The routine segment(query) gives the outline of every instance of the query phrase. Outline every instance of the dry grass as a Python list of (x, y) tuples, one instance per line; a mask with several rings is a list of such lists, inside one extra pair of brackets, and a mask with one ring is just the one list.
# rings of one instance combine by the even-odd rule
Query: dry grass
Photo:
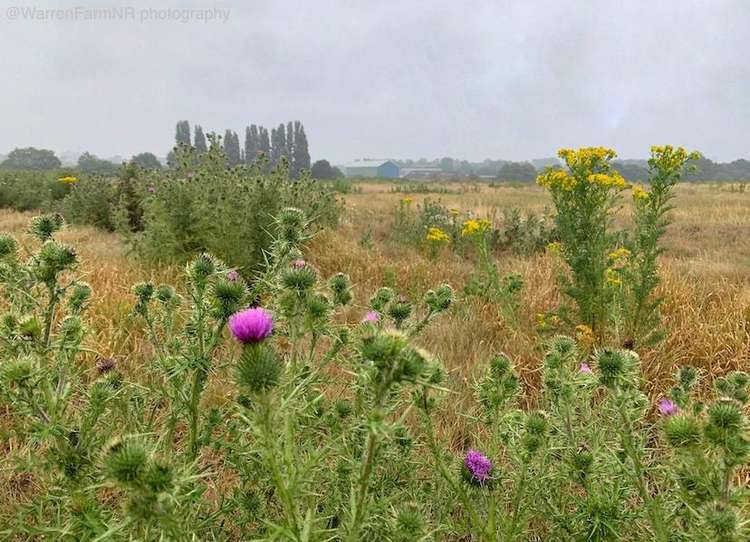
[[(668, 338), (655, 348), (640, 353), (648, 383), (653, 395), (665, 390), (677, 365), (690, 364), (714, 377), (735, 369), (750, 369), (750, 343), (748, 335), (748, 308), (750, 304), (750, 193), (741, 192), (731, 185), (696, 184), (680, 187), (673, 212), (674, 223), (666, 234), (660, 294), (664, 296), (662, 311)], [(560, 300), (555, 284), (556, 262), (548, 254), (524, 258), (502, 256), (498, 262), (502, 272), (520, 272), (526, 283), (515, 324), (503, 321), (499, 307), (469, 299), (425, 334), (424, 342), (450, 369), (463, 396), (467, 391), (473, 370), (495, 352), (504, 351), (515, 361), (531, 391), (535, 386), (541, 348), (540, 339), (535, 329), (535, 314), (555, 308)], [(447, 282), (461, 288), (472, 269), (472, 263), (450, 254), (435, 265), (419, 252), (384, 242), (393, 219), (393, 212), (404, 193), (393, 193), (391, 184), (363, 183), (361, 192), (347, 195), (348, 211), (343, 228), (320, 236), (310, 249), (310, 259), (328, 273), (341, 269), (351, 275), (359, 290), (359, 299), (363, 299), (388, 276), (394, 277), (399, 288), (414, 296), (436, 283)], [(500, 187), (440, 184), (451, 193), (411, 194), (415, 205), (427, 198), (482, 216), (496, 216), (512, 206), (540, 212), (551, 203), (544, 191), (536, 186)], [(359, 242), (368, 231), (375, 243), (371, 250), (363, 248)], [(617, 221), (626, 222), (629, 211), (628, 202), (624, 202)]]
[[(648, 383), (655, 394), (665, 389), (676, 366), (690, 363), (714, 377), (733, 369), (750, 368), (750, 343), (748, 336), (750, 297), (750, 192), (740, 192), (730, 185), (694, 184), (680, 187), (662, 261), (663, 316), (668, 334), (665, 342), (641, 354)], [(362, 183), (360, 192), (346, 195), (347, 211), (341, 228), (320, 234), (310, 246), (308, 257), (326, 276), (342, 270), (354, 281), (357, 301), (364, 305), (373, 291), (389, 279), (405, 294), (416, 297), (435, 284), (447, 281), (459, 290), (472, 271), (472, 262), (448, 253), (437, 265), (416, 250), (386, 242), (395, 209), (404, 194), (393, 192), (393, 183)], [(515, 361), (530, 390), (534, 388), (542, 345), (535, 324), (536, 314), (555, 308), (561, 300), (555, 285), (556, 261), (544, 254), (525, 258), (501, 256), (497, 262), (502, 272), (520, 272), (526, 283), (515, 323), (504, 321), (499, 306), (475, 299), (462, 300), (449, 316), (442, 319), (423, 336), (424, 344), (445, 363), (463, 400), (467, 400), (473, 371), (497, 351), (505, 352)], [(82, 271), (96, 293), (90, 316), (89, 346), (101, 354), (121, 359), (126, 370), (134, 371), (150, 357), (140, 325), (132, 319), (130, 286), (141, 280), (176, 283), (180, 276), (180, 268), (148, 268), (136, 261), (116, 235), (85, 227), (69, 227), (60, 239), (76, 247), (83, 262)], [(536, 186), (496, 187), (480, 184), (441, 184), (449, 193), (411, 195), (415, 205), (427, 198), (482, 216), (497, 216), (512, 206), (541, 212), (550, 202), (545, 192)], [(0, 210), (0, 232), (23, 233), (32, 214)], [(374, 244), (368, 249), (360, 242), (367, 232)], [(623, 221), (628, 213), (626, 202), (620, 214)]]

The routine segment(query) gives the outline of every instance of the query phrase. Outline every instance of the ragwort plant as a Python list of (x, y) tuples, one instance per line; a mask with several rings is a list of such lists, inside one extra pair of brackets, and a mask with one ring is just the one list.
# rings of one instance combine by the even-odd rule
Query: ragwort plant
[(566, 169), (549, 169), (538, 177), (537, 182), (549, 190), (557, 212), (555, 220), (560, 252), (568, 268), (568, 273), (560, 277), (562, 291), (574, 301), (578, 313), (570, 320), (589, 329), (598, 344), (605, 344), (610, 337), (629, 346), (658, 340), (658, 308), (660, 300), (653, 295), (658, 282), (657, 258), (661, 251), (659, 243), (669, 222), (668, 215), (673, 188), (683, 173), (687, 162), (698, 157), (698, 153), (688, 153), (683, 148), (653, 147), (649, 165), (650, 192), (641, 187), (633, 187), (633, 230), (617, 232), (612, 229), (613, 214), (620, 201), (620, 193), (630, 186), (611, 165), (616, 154), (613, 150), (600, 147), (560, 150), (558, 154), (565, 163)]
[(623, 301), (626, 327), (623, 331), (626, 341), (633, 343), (649, 343), (662, 337), (658, 307), (662, 300), (653, 294), (659, 282), (657, 259), (663, 250), (658, 244), (670, 222), (668, 213), (672, 208), (671, 201), (674, 197), (673, 190), (684, 172), (687, 163), (700, 157), (697, 152), (689, 153), (680, 147), (667, 146), (652, 146), (649, 167), (648, 190), (638, 186), (633, 187), (633, 229), (624, 255), (625, 264), (622, 268)]

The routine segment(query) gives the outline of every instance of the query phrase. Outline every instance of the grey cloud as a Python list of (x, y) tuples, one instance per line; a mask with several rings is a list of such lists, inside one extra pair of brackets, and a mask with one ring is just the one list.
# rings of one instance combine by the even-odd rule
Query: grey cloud
[[(437, 157), (524, 159), (551, 155), (559, 146), (610, 145), (626, 157), (643, 156), (651, 144), (669, 142), (697, 149), (720, 161), (750, 155), (747, 140), (750, 129), (750, 3), (743, 1), (508, 1), (310, 1), (219, 3), (231, 11), (228, 22), (46, 21), (9, 20), (0, 13), (0, 68), (5, 77), (0, 102), (0, 152), (26, 145), (85, 150), (104, 156), (151, 150), (163, 155), (172, 144), (175, 121), (185, 118), (212, 130), (240, 129), (252, 122), (272, 126), (292, 118), (304, 121), (314, 157), (342, 161), (358, 157)], [(214, 2), (179, 2), (161, 6), (210, 10)], [(128, 2), (137, 9), (154, 5)]]

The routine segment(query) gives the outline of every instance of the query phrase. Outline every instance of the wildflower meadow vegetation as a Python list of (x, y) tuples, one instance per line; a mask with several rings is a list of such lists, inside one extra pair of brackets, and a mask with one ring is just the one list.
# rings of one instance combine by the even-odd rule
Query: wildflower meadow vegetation
[[(681, 214), (682, 202), (702, 201), (705, 228), (726, 229), (733, 220), (747, 229), (747, 199), (720, 199), (728, 187), (679, 184), (699, 155), (671, 146), (651, 147), (648, 182), (634, 186), (611, 167), (616, 152), (605, 148), (561, 149), (561, 166), (541, 172), (534, 187), (493, 187), (456, 183), (424, 187), (419, 194), (369, 182), (341, 198), (331, 186), (302, 177), (290, 180), (286, 162), (229, 168), (216, 141), (200, 157), (187, 147), (176, 151), (177, 167), (167, 172), (126, 168), (118, 179), (5, 172), (0, 187), (3, 233), (0, 237), (0, 448), (0, 538), (10, 540), (285, 540), (306, 541), (525, 540), (740, 541), (750, 539), (748, 399), (750, 336), (746, 271), (702, 270), (696, 264), (705, 243), (721, 243), (716, 236), (703, 238), (692, 213)], [(711, 205), (743, 206), (727, 223)], [(680, 268), (678, 257), (695, 259)]]

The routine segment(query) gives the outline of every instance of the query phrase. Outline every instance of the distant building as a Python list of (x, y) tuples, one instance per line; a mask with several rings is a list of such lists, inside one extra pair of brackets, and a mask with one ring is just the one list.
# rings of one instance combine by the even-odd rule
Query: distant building
[(398, 178), (400, 174), (400, 167), (391, 160), (375, 160), (367, 159), (365, 160), (359, 160), (338, 166), (346, 177), (365, 178), (387, 178), (391, 179)]
[(434, 179), (445, 178), (449, 176), (456, 176), (446, 174), (440, 167), (410, 167), (406, 168), (401, 168), (401, 178), (420, 179)]

